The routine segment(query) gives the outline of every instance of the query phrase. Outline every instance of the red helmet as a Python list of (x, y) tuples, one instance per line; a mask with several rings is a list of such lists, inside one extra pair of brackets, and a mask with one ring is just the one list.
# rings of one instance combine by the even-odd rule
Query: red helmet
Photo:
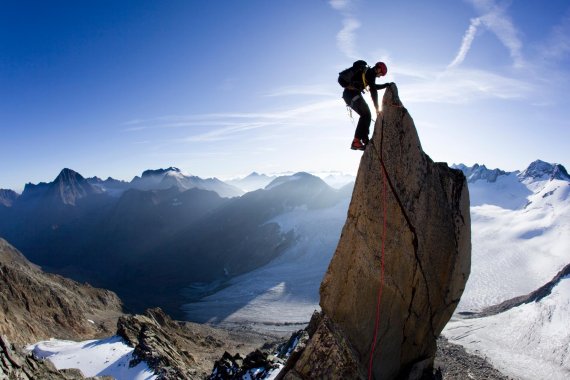
[(377, 62), (375, 65), (375, 69), (380, 70), (380, 72), (382, 76), (386, 75), (387, 71), (387, 66), (382, 62)]

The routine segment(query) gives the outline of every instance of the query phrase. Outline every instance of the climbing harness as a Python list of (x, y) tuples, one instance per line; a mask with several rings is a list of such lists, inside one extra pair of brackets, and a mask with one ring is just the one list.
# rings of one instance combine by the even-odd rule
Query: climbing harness
[(363, 91), (366, 91), (368, 87), (369, 87), (365, 77), (365, 74), (367, 70), (364, 70), (362, 73), (362, 80), (364, 87)]
[(353, 126), (355, 125), (351, 107), (347, 105), (347, 110), (348, 114)]
[(350, 104), (348, 104), (346, 105), (348, 114), (350, 119), (354, 127), (354, 118), (352, 112), (352, 107), (354, 103), (361, 95), (362, 94), (358, 94), (351, 99)]

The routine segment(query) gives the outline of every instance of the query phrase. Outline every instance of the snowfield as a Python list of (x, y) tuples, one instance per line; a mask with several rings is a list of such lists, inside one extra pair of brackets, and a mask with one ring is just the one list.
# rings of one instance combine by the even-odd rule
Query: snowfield
[[(543, 163), (536, 161), (522, 175), (516, 172), (498, 176), (496, 182), (478, 181), (469, 184), (471, 203), (472, 235), (472, 261), (471, 274), (457, 311), (477, 311), (510, 299), (530, 293), (552, 280), (559, 271), (570, 262), (570, 182), (565, 175), (560, 179), (535, 172), (531, 175), (525, 175), (533, 166), (544, 167)], [(570, 379), (570, 279), (567, 275), (554, 287), (551, 294), (536, 302), (527, 303), (493, 316), (469, 319), (462, 318), (456, 313), (443, 332), (450, 342), (464, 346), (468, 352), (484, 357), (499, 370), (518, 379), (542, 379), (555, 380)]]
[(457, 311), (476, 311), (512, 298), (532, 292), (552, 279), (566, 264), (570, 263), (570, 204), (569, 200), (570, 182), (561, 180), (515, 181), (516, 174), (512, 173), (507, 176), (502, 176), (494, 183), (479, 181), (469, 184), (471, 203), (472, 243), (472, 264), (470, 277)]
[(27, 350), (32, 351), (36, 357), (50, 360), (57, 369), (77, 368), (81, 370), (84, 376), (88, 377), (99, 376), (111, 376), (118, 380), (153, 380), (157, 377), (143, 361), (134, 367), (130, 368), (129, 363), (132, 359), (133, 348), (125, 344), (121, 337), (115, 336), (106, 339), (78, 342), (59, 340), (53, 340), (43, 341), (26, 347)]
[(557, 380), (570, 379), (570, 277), (566, 276), (555, 286), (550, 295), (537, 302), (528, 303), (494, 316), (470, 319), (452, 319), (443, 332), (450, 342), (463, 345), (468, 351), (486, 357), (495, 367), (505, 374), (520, 379), (531, 380), (542, 379)]

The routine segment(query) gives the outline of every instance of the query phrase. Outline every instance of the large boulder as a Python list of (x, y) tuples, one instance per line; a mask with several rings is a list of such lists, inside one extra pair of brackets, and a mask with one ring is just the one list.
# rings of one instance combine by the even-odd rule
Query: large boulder
[[(399, 99), (396, 86), (391, 84), (384, 93), (382, 112), (377, 119), (372, 141), (363, 154), (347, 218), (337, 249), (321, 284), (320, 303), (323, 313), (320, 324), (294, 368), (282, 377), (291, 379), (328, 378), (372, 378), (377, 379), (418, 378), (431, 369), (436, 351), (436, 339), (452, 315), (460, 299), (470, 272), (471, 241), (470, 230), (469, 195), (465, 177), (461, 171), (449, 168), (446, 163), (434, 163), (423, 151), (412, 118)], [(337, 363), (343, 363), (343, 370), (339, 372)], [(326, 342), (327, 350), (320, 347)], [(331, 360), (330, 353), (338, 356)]]

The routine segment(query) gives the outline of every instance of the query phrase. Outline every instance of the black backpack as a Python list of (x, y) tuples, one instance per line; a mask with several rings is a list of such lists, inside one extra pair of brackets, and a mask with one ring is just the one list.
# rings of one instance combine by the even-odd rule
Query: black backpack
[(364, 86), (361, 76), (362, 74), (368, 67), (367, 63), (363, 60), (359, 60), (354, 62), (352, 67), (346, 69), (339, 73), (338, 82), (343, 88), (350, 86), (354, 87), (361, 90)]

